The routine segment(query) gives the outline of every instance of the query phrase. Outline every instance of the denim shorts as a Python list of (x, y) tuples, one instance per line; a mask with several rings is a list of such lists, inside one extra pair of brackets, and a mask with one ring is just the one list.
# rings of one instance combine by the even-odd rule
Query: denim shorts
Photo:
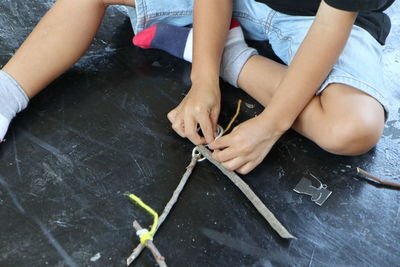
[[(276, 11), (264, 4), (251, 0), (233, 0), (233, 17), (240, 22), (246, 39), (269, 42), (276, 54), (285, 64), (289, 65), (315, 18), (314, 16), (291, 16)], [(320, 94), (329, 84), (336, 83), (346, 84), (364, 92), (378, 100), (384, 107), (387, 119), (387, 104), (383, 92), (384, 86), (382, 65), (382, 45), (361, 27), (354, 25), (347, 43), (341, 55), (326, 79), (316, 93)], [(193, 23), (193, 0), (175, 0), (171, 1), (153, 0), (136, 0), (136, 7), (128, 9), (134, 32), (137, 33), (155, 24), (170, 24), (178, 26), (185, 26)]]

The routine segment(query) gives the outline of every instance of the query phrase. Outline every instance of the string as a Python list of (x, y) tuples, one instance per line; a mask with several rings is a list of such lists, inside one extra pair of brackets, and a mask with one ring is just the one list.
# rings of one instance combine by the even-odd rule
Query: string
[(235, 115), (233, 117), (226, 128), (224, 129), (224, 133), (227, 133), (238, 116), (241, 108), (242, 101), (240, 98), (237, 103), (237, 107)]
[(133, 202), (137, 204), (144, 209), (150, 214), (153, 216), (153, 224), (150, 231), (143, 231), (139, 233), (136, 233), (139, 235), (141, 244), (145, 245), (146, 244), (148, 240), (152, 240), (158, 224), (158, 214), (149, 206), (143, 202), (140, 198), (135, 195), (130, 193), (126, 193), (125, 195), (129, 197)]

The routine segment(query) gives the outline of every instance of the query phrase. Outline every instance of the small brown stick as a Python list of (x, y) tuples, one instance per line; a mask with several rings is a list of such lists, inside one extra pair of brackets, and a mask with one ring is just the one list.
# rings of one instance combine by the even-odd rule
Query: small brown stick
[(383, 185), (387, 185), (393, 187), (400, 188), (400, 183), (395, 182), (391, 181), (384, 180), (371, 174), (364, 170), (358, 167), (357, 168), (357, 174), (361, 174), (369, 178), (378, 183)]
[[(172, 208), (177, 201), (177, 200), (193, 170), (197, 163), (197, 161), (200, 156), (200, 153), (199, 155), (192, 157), (190, 164), (186, 167), (186, 171), (182, 177), (170, 200), (168, 202), (159, 218), (157, 227), (155, 233), (156, 233), (158, 229), (164, 221), (170, 212)], [(145, 246), (140, 243), (139, 244), (134, 250), (127, 260), (127, 265), (129, 266), (140, 254), (143, 250)]]
[[(154, 257), (160, 267), (167, 267), (165, 260), (165, 259), (161, 254), (157, 248), (154, 244), (152, 240), (148, 240), (146, 244), (146, 247), (150, 250)], [(135, 220), (133, 223), (133, 226), (136, 231), (142, 230), (143, 229), (139, 223)], [(130, 263), (127, 262), (129, 266)]]
[(238, 116), (240, 112), (242, 101), (240, 98), (237, 103), (237, 107), (236, 112), (232, 118), (228, 125), (224, 130), (224, 133), (227, 133)]
[(237, 174), (232, 171), (230, 171), (225, 168), (217, 161), (212, 158), (210, 150), (203, 146), (197, 146), (198, 151), (227, 176), (244, 194), (250, 201), (259, 212), (267, 221), (276, 232), (283, 238), (289, 239), (290, 238), (297, 239), (296, 237), (289, 233), (287, 229), (280, 223), (274, 215), (263, 203), (258, 197), (251, 189)]

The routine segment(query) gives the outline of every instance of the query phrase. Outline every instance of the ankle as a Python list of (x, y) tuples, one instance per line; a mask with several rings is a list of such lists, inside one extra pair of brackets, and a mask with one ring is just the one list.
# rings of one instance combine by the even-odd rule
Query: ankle
[(7, 118), (0, 114), (0, 143), (4, 142), (4, 136), (6, 135), (10, 121)]
[(26, 108), (29, 100), (24, 90), (19, 85), (16, 80), (4, 71), (0, 71), (0, 140), (4, 140), (3, 139), (8, 129), (9, 124), (16, 114)]

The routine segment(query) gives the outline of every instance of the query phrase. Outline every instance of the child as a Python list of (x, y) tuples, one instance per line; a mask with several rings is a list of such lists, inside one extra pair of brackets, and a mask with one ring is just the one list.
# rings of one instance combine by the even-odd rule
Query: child
[[(15, 114), (26, 107), (28, 100), (73, 64), (87, 49), (100, 23), (108, 4), (122, 4), (137, 7), (129, 9), (133, 26), (136, 33), (159, 23), (177, 26), (194, 25), (193, 36), (184, 28), (157, 25), (142, 32), (135, 37), (135, 43), (145, 47), (155, 46), (193, 61), (191, 90), (178, 106), (167, 115), (174, 130), (183, 137), (188, 137), (194, 144), (209, 143), (214, 152), (213, 156), (229, 169), (246, 174), (259, 164), (282, 134), (291, 127), (310, 139), (329, 152), (345, 155), (354, 155), (366, 152), (377, 143), (383, 130), (385, 117), (384, 100), (381, 94), (382, 78), (380, 63), (381, 49), (389, 29), (388, 18), (381, 12), (394, 1), (351, 1), (327, 0), (319, 5), (319, 1), (265, 1), (261, 3), (251, 0), (213, 0), (196, 0), (192, 19), (193, 3), (188, 0), (165, 1), (127, 0), (58, 0), (17, 52), (0, 73), (0, 139), (5, 135), (9, 123)], [(260, 115), (241, 124), (230, 134), (214, 141), (214, 133), (220, 106), (219, 75), (232, 85), (240, 87), (268, 108)], [(269, 41), (275, 52), (289, 67), (277, 63), (257, 55), (255, 50), (247, 46), (237, 24), (233, 23), (228, 33), (231, 13), (243, 27), (248, 38)], [(198, 123), (206, 137), (200, 137), (196, 132)], [(353, 26), (354, 21), (363, 27)]]
[[(390, 19), (381, 12), (392, 4), (394, 0), (358, 1), (330, 0), (318, 1), (263, 0), (264, 4), (253, 1), (232, 1), (225, 1), (204, 0), (195, 2), (194, 11), (192, 88), (179, 106), (167, 115), (176, 132), (196, 144), (207, 142), (214, 151), (213, 157), (229, 169), (246, 174), (260, 163), (283, 133), (291, 128), (310, 139), (328, 152), (344, 155), (358, 155), (366, 152), (377, 143), (383, 131), (386, 114), (383, 90), (381, 59), (382, 47), (390, 29)], [(244, 90), (267, 108), (258, 116), (243, 123), (234, 129), (232, 133), (214, 141), (213, 134), (219, 110), (219, 92), (217, 75), (221, 58), (221, 75), (227, 82)], [(191, 14), (191, 1), (181, 1), (167, 6), (147, 3), (145, 7), (137, 1), (136, 14), (132, 14), (134, 29), (138, 32), (147, 26), (161, 22), (182, 25), (191, 23), (190, 17), (185, 21), (184, 17)], [(133, 41), (139, 46), (160, 48), (170, 52), (170, 43), (174, 42), (174, 47), (185, 46), (183, 58), (190, 60), (192, 34), (182, 34), (178, 27), (157, 25), (139, 33)], [(274, 51), (289, 67), (259, 56), (231, 31), (227, 33), (229, 19), (233, 8), (233, 17), (242, 25), (249, 39), (269, 41)], [(201, 126), (205, 139), (196, 133), (196, 124)], [(222, 45), (226, 35), (227, 41), (222, 55)], [(177, 44), (182, 35), (188, 37)], [(173, 54), (180, 54), (175, 50)]]

